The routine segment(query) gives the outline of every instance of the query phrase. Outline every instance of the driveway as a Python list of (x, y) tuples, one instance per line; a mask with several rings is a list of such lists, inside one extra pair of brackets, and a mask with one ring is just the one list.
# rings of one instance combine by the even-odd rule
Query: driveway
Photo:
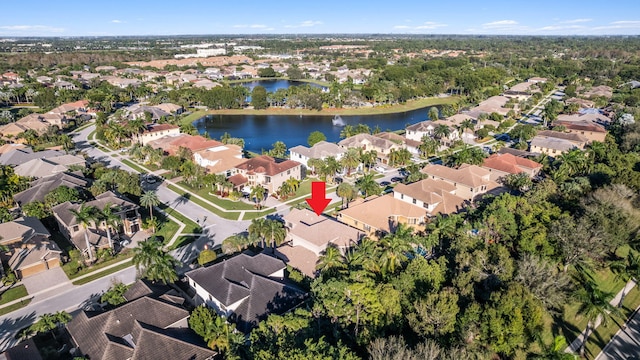
[[(640, 360), (640, 316), (638, 310), (640, 309), (636, 309), (630, 318), (604, 348), (600, 354), (594, 359), (598, 360)], [(609, 326), (616, 326), (616, 324), (612, 324)]]
[(46, 290), (58, 292), (67, 290), (73, 287), (73, 286), (64, 272), (61, 267), (55, 267), (35, 275), (24, 278), (21, 282), (26, 288), (29, 295), (36, 295), (37, 298), (40, 298), (44, 295), (39, 293)]

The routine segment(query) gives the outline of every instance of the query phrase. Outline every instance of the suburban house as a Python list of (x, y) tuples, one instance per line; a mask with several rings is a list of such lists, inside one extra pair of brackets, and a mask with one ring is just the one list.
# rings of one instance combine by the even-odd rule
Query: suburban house
[(220, 144), (222, 145), (198, 151), (193, 154), (195, 163), (205, 168), (208, 173), (219, 174), (223, 174), (228, 177), (231, 176), (232, 171), (236, 166), (245, 161), (243, 157), (243, 151), (240, 146), (233, 144)]
[(45, 150), (37, 152), (33, 152), (32, 148), (27, 147), (18, 149), (0, 155), (0, 165), (7, 165), (14, 166), (22, 164), (34, 159), (42, 159), (53, 158), (65, 155), (65, 153), (60, 151), (54, 150)]
[(425, 179), (420, 181), (409, 184), (398, 184), (394, 189), (393, 194), (394, 198), (423, 208), (429, 218), (439, 214), (446, 215), (460, 211), (466, 206), (467, 200), (456, 195), (457, 190), (456, 186), (441, 180)]
[(583, 149), (589, 140), (586, 137), (579, 134), (562, 132), (549, 130), (538, 131), (536, 136), (530, 141), (530, 151), (534, 153), (543, 153), (552, 156), (558, 155), (573, 149)]
[(23, 149), (27, 147), (26, 145), (17, 143), (7, 143), (3, 145), (0, 145), (0, 155), (11, 152), (11, 151), (19, 149)]
[(381, 132), (373, 136), (375, 136), (387, 140), (394, 142), (397, 144), (402, 144), (404, 148), (405, 148), (413, 155), (419, 155), (418, 147), (421, 145), (421, 141), (412, 140), (405, 137), (392, 132)]
[(423, 121), (406, 127), (405, 132), (405, 137), (410, 140), (422, 142), (422, 139), (424, 136), (433, 137), (435, 128), (434, 121)]
[(143, 119), (147, 118), (147, 114), (149, 114), (152, 120), (159, 120), (165, 117), (172, 116), (169, 112), (163, 110), (155, 106), (150, 106), (143, 104), (134, 104), (129, 106), (124, 109), (129, 119)]
[(552, 126), (562, 126), (565, 128), (565, 132), (582, 135), (588, 139), (588, 143), (595, 141), (604, 142), (607, 134), (607, 131), (604, 126), (594, 122), (585, 120), (574, 121), (570, 120), (558, 120), (553, 122)]
[(305, 295), (302, 291), (284, 282), (286, 265), (283, 261), (263, 253), (257, 254), (247, 251), (226, 260), (213, 265), (196, 269), (186, 273), (190, 287), (195, 291), (195, 303), (203, 303), (212, 308), (220, 315), (224, 316), (237, 325), (238, 330), (247, 333), (270, 314), (281, 314), (289, 310), (302, 301)]
[(352, 148), (361, 149), (364, 151), (369, 151), (374, 150), (377, 154), (377, 161), (381, 162), (385, 164), (388, 163), (388, 157), (392, 150), (399, 150), (405, 147), (401, 144), (398, 144), (392, 141), (374, 136), (369, 134), (361, 133), (363, 134), (357, 134), (342, 140), (337, 144), (345, 148)]
[(494, 153), (483, 161), (482, 167), (490, 172), (490, 177), (492, 181), (497, 181), (507, 175), (511, 174), (526, 173), (530, 178), (535, 176), (542, 170), (542, 165), (534, 161), (508, 153), (502, 154)]
[(60, 114), (75, 113), (75, 115), (80, 115), (88, 113), (88, 100), (80, 100), (78, 101), (64, 104), (57, 107), (53, 109), (48, 112), (50, 114)]
[(157, 139), (150, 142), (149, 143), (152, 147), (161, 149), (166, 153), (170, 155), (175, 155), (181, 147), (189, 150), (193, 153), (204, 150), (218, 147), (223, 145), (221, 142), (214, 140), (207, 139), (199, 135), (179, 134), (174, 134)]
[(276, 255), (286, 263), (311, 277), (315, 277), (315, 268), (318, 258), (328, 246), (335, 246), (344, 254), (346, 249), (359, 243), (364, 233), (354, 228), (348, 226), (329, 217), (316, 215), (313, 211), (306, 209), (298, 209), (292, 208), (290, 212), (282, 218), (288, 231), (286, 240), (284, 244), (277, 248)]
[(71, 166), (75, 166), (85, 168), (86, 166), (86, 162), (84, 158), (79, 156), (65, 154), (58, 156), (46, 158), (38, 158), (30, 160), (14, 168), (14, 172), (18, 175), (33, 178), (44, 178), (68, 171)]
[(319, 159), (323, 160), (329, 157), (333, 157), (337, 160), (340, 160), (346, 151), (344, 148), (332, 143), (325, 141), (320, 141), (309, 148), (301, 145), (293, 147), (288, 150), (290, 154), (289, 159), (301, 163), (306, 168), (308, 168), (308, 160), (313, 159)]
[(426, 222), (426, 210), (423, 208), (405, 201), (397, 199), (391, 194), (380, 196), (373, 196), (366, 199), (359, 199), (350, 204), (348, 208), (340, 211), (336, 217), (338, 221), (362, 231), (368, 236), (373, 237), (380, 237), (386, 234), (393, 233), (400, 223), (405, 224), (418, 231), (424, 230), (424, 226)]
[(133, 141), (138, 143), (143, 146), (154, 140), (167, 136), (177, 135), (180, 134), (180, 130), (179, 126), (170, 124), (152, 124), (146, 126), (146, 130), (141, 133), (133, 134)]
[(29, 338), (6, 350), (0, 354), (0, 360), (41, 360), (43, 359), (33, 339), (34, 338)]
[(2, 262), (8, 264), (10, 268), (16, 275), (20, 279), (45, 271), (51, 268), (60, 266), (60, 257), (61, 251), (55, 242), (50, 240), (50, 233), (38, 219), (34, 217), (21, 217), (11, 221), (0, 224), (0, 233), (2, 237), (0, 240), (0, 245), (4, 246), (9, 250), (6, 252), (2, 251)]
[[(69, 322), (66, 327), (79, 353), (91, 359), (127, 359), (132, 360), (155, 359), (176, 359), (211, 360), (218, 354), (205, 346), (207, 345), (188, 326), (189, 311), (182, 307), (184, 300), (168, 287), (162, 292), (149, 293), (145, 288), (151, 291), (151, 287), (138, 281), (123, 295), (128, 302), (112, 310), (101, 312), (82, 311)], [(161, 288), (157, 285), (153, 285), (153, 290)], [(138, 294), (134, 293), (143, 290)]]
[(270, 193), (274, 193), (287, 179), (293, 178), (301, 181), (303, 177), (302, 164), (296, 161), (286, 159), (276, 159), (266, 155), (262, 155), (244, 161), (235, 167), (234, 174), (228, 179), (233, 183), (235, 187), (246, 186), (252, 187), (258, 185), (263, 187)]
[(498, 188), (501, 185), (490, 179), (490, 172), (487, 170), (475, 165), (464, 164), (457, 169), (448, 167), (441, 165), (435, 165), (431, 164), (423, 168), (421, 172), (427, 175), (429, 178), (442, 180), (451, 184), (457, 188), (456, 195), (467, 200), (473, 200), (478, 196)]
[(62, 172), (43, 178), (38, 179), (31, 182), (29, 188), (13, 196), (15, 202), (20, 206), (36, 201), (44, 202), (46, 195), (52, 191), (62, 186), (75, 189), (81, 191), (89, 186), (89, 180), (83, 177), (82, 172), (75, 172), (71, 173), (67, 172)]
[[(139, 206), (120, 194), (115, 193), (110, 190), (95, 197), (95, 199), (84, 204), (85, 207), (90, 206), (96, 207), (99, 211), (103, 211), (105, 207), (110, 206), (114, 214), (120, 217), (120, 225), (112, 236), (123, 233), (129, 237), (139, 231), (141, 227), (141, 217), (138, 211)], [(78, 211), (83, 204), (73, 203), (67, 202), (54, 206), (52, 211), (58, 225), (60, 232), (80, 250), (87, 253), (87, 247), (84, 235), (84, 229), (82, 224), (78, 223), (71, 210)], [(102, 223), (97, 223), (93, 221), (91, 226), (87, 229), (90, 244), (95, 248), (103, 248), (109, 246), (106, 228)]]
[(508, 113), (511, 109), (505, 107), (506, 103), (511, 99), (505, 96), (493, 96), (479, 103), (479, 105), (470, 109), (468, 113), (471, 117), (477, 118), (480, 114), (485, 113), (490, 114), (494, 112), (504, 116)]
[(184, 110), (185, 109), (181, 106), (176, 104), (170, 103), (160, 103), (162, 104), (154, 105), (154, 107), (159, 109), (167, 113), (174, 114), (181, 114)]

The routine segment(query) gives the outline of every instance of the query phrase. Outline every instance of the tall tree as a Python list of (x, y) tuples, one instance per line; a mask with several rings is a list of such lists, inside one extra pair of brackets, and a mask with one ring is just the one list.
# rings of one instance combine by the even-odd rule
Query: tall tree
[[(160, 200), (156, 192), (154, 191), (146, 191), (140, 198), (140, 204), (143, 206), (148, 206), (149, 208), (150, 214), (150, 218), (153, 218), (153, 207), (158, 205), (160, 204)], [(155, 233), (155, 228), (153, 230)]]
[(107, 203), (104, 207), (102, 211), (98, 215), (98, 219), (101, 220), (106, 229), (108, 240), (109, 246), (113, 251), (113, 245), (111, 233), (111, 228), (116, 229), (116, 234), (121, 221), (121, 217), (113, 212), (113, 208), (111, 204)]
[(327, 138), (326, 138), (325, 134), (320, 131), (313, 131), (309, 136), (307, 140), (309, 146), (313, 146), (318, 143), (322, 141), (326, 141)]
[(84, 235), (87, 248), (87, 252), (89, 256), (89, 261), (93, 261), (93, 256), (91, 246), (88, 235), (88, 228), (93, 225), (98, 218), (98, 209), (93, 206), (87, 206), (83, 203), (78, 210), (71, 209), (69, 210), (74, 216), (77, 223), (81, 224), (84, 230)]
[(347, 176), (350, 176), (353, 169), (357, 168), (360, 163), (360, 155), (358, 149), (350, 148), (343, 155), (340, 161), (341, 165), (345, 168), (347, 172)]
[(380, 185), (376, 182), (372, 173), (366, 174), (356, 181), (356, 184), (363, 193), (365, 198), (371, 195), (375, 195), (380, 194), (382, 190)]
[(145, 278), (155, 281), (161, 281), (166, 284), (175, 282), (178, 278), (175, 268), (177, 261), (169, 254), (162, 250), (162, 243), (154, 237), (152, 237), (144, 241), (139, 242), (137, 247), (133, 248), (133, 255), (132, 262)]

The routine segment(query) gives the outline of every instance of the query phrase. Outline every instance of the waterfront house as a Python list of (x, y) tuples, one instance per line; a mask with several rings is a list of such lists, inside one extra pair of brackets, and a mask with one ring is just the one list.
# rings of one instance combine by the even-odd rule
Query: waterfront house
[(146, 128), (142, 133), (133, 134), (132, 139), (133, 141), (142, 145), (142, 146), (146, 145), (150, 142), (165, 136), (178, 135), (180, 134), (180, 130), (179, 126), (170, 124), (151, 124), (146, 126)]
[(429, 179), (442, 180), (452, 185), (457, 188), (456, 195), (466, 200), (473, 200), (478, 196), (486, 193), (500, 187), (501, 186), (490, 178), (490, 172), (487, 170), (475, 165), (464, 164), (457, 168), (452, 168), (441, 165), (430, 164), (423, 168), (421, 172), (427, 175)]
[(232, 144), (221, 144), (221, 145), (198, 151), (193, 154), (195, 163), (205, 168), (208, 173), (223, 174), (228, 177), (231, 176), (234, 168), (246, 160), (243, 157), (243, 151), (240, 146)]
[(329, 157), (333, 157), (339, 161), (347, 150), (331, 142), (321, 141), (309, 148), (301, 145), (289, 148), (290, 160), (296, 161), (302, 164), (306, 168), (308, 168), (307, 160), (314, 159), (319, 159), (324, 160)]
[(275, 192), (287, 179), (292, 178), (302, 181), (303, 175), (302, 164), (296, 161), (286, 159), (277, 159), (266, 155), (262, 155), (246, 160), (234, 167), (232, 178), (228, 179), (233, 182), (235, 187), (247, 186), (251, 187), (256, 186), (263, 186), (270, 194)]
[(502, 154), (495, 153), (485, 159), (481, 167), (489, 171), (491, 180), (497, 181), (505, 176), (512, 174), (525, 173), (531, 178), (537, 175), (542, 170), (542, 165), (534, 161), (508, 153)]
[(404, 144), (398, 144), (392, 141), (374, 136), (366, 133), (362, 133), (346, 138), (337, 144), (347, 149), (351, 148), (360, 149), (365, 152), (373, 150), (377, 155), (377, 161), (382, 163), (387, 164), (389, 159), (389, 155), (392, 150), (399, 150), (403, 148)]

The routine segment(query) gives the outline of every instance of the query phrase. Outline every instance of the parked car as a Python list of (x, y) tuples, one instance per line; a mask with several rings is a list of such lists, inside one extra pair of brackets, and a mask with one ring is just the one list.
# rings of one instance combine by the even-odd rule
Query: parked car
[(385, 173), (387, 170), (383, 167), (381, 166), (377, 166), (373, 169), (376, 169), (374, 170), (381, 173)]
[(379, 183), (381, 184), (380, 185), (384, 187), (391, 185), (392, 184), (388, 181), (383, 181)]
[(400, 182), (404, 179), (400, 177), (393, 177), (392, 179), (391, 177), (391, 182)]

